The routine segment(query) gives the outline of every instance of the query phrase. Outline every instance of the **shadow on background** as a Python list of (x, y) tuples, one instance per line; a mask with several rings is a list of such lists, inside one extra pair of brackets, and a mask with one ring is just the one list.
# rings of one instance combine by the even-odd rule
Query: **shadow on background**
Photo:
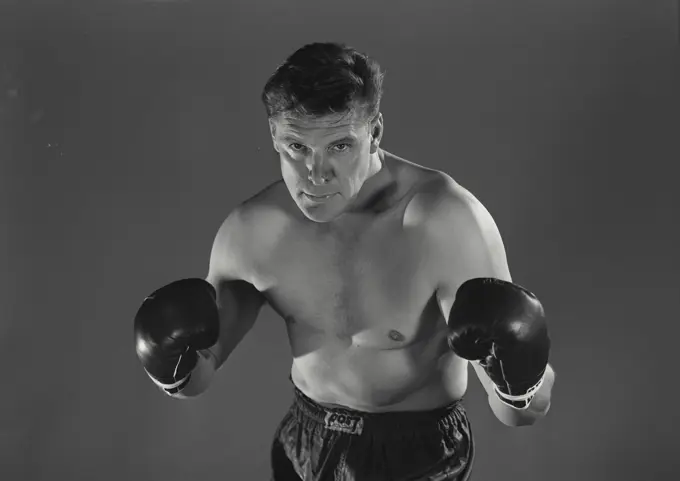
[(499, 1), (342, 2), (330, 7), (314, 1), (278, 2), (84, 1), (3, 3), (0, 13), (0, 202), (2, 254), (0, 344), (3, 385), (0, 397), (0, 478), (9, 480), (66, 479), (267, 479), (270, 436), (290, 402), (290, 354), (282, 321), (268, 308), (204, 397), (184, 402), (164, 397), (146, 378), (133, 352), (132, 317), (146, 293), (179, 277), (205, 276), (213, 235), (231, 208), (279, 175), (259, 94), (269, 73), (294, 50), (311, 41), (342, 40), (375, 57), (386, 69), (384, 148), (400, 156), (449, 173), (482, 200), (494, 216), (504, 237), (514, 278), (543, 298), (549, 318), (557, 380), (551, 414), (534, 428), (510, 429), (496, 421), (474, 376), (466, 398), (479, 449), (473, 479), (576, 480), (670, 480), (679, 467), (674, 451), (677, 405), (668, 388), (673, 385), (678, 313), (677, 163), (679, 158), (678, 48), (674, 5), (605, 1)]

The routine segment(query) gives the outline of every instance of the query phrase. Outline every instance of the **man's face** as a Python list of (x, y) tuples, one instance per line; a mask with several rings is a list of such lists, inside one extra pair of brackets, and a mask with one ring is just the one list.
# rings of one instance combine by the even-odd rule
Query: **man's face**
[(358, 108), (356, 114), (335, 114), (318, 118), (278, 118), (270, 120), (270, 128), (275, 150), (279, 153), (283, 179), (293, 199), (305, 216), (314, 222), (329, 222), (343, 213), (359, 192), (365, 181), (375, 172), (378, 145), (382, 130), (382, 115), (369, 122)]

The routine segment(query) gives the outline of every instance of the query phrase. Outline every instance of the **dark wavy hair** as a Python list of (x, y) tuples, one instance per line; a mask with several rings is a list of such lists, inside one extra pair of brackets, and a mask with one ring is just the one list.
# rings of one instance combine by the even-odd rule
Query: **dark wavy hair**
[(383, 91), (383, 79), (385, 74), (377, 62), (366, 55), (341, 43), (327, 42), (309, 44), (302, 47), (289, 56), (275, 71), (265, 84), (261, 97), (269, 119), (279, 116), (304, 116), (319, 117), (331, 114), (342, 113), (349, 114), (360, 108), (367, 121), (371, 120), (378, 114)]

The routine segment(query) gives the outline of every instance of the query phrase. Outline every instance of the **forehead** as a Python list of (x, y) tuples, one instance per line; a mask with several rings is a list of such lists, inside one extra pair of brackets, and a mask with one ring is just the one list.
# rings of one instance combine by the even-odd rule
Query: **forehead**
[(339, 135), (358, 137), (363, 130), (366, 130), (367, 124), (364, 117), (358, 113), (351, 113), (349, 114), (334, 114), (321, 117), (314, 117), (290, 116), (277, 118), (271, 121), (275, 127), (277, 136), (294, 136), (307, 138), (324, 137)]

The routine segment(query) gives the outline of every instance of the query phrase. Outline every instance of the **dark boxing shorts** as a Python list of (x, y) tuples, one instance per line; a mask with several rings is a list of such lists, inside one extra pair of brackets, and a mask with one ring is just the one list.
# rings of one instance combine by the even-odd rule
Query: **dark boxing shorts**
[(473, 463), (474, 451), (472, 431), (461, 401), (434, 410), (418, 412), (367, 413), (350, 409), (322, 407), (294, 387), (294, 402), (275, 432), (271, 456), (273, 481), (421, 481), (468, 480)]

